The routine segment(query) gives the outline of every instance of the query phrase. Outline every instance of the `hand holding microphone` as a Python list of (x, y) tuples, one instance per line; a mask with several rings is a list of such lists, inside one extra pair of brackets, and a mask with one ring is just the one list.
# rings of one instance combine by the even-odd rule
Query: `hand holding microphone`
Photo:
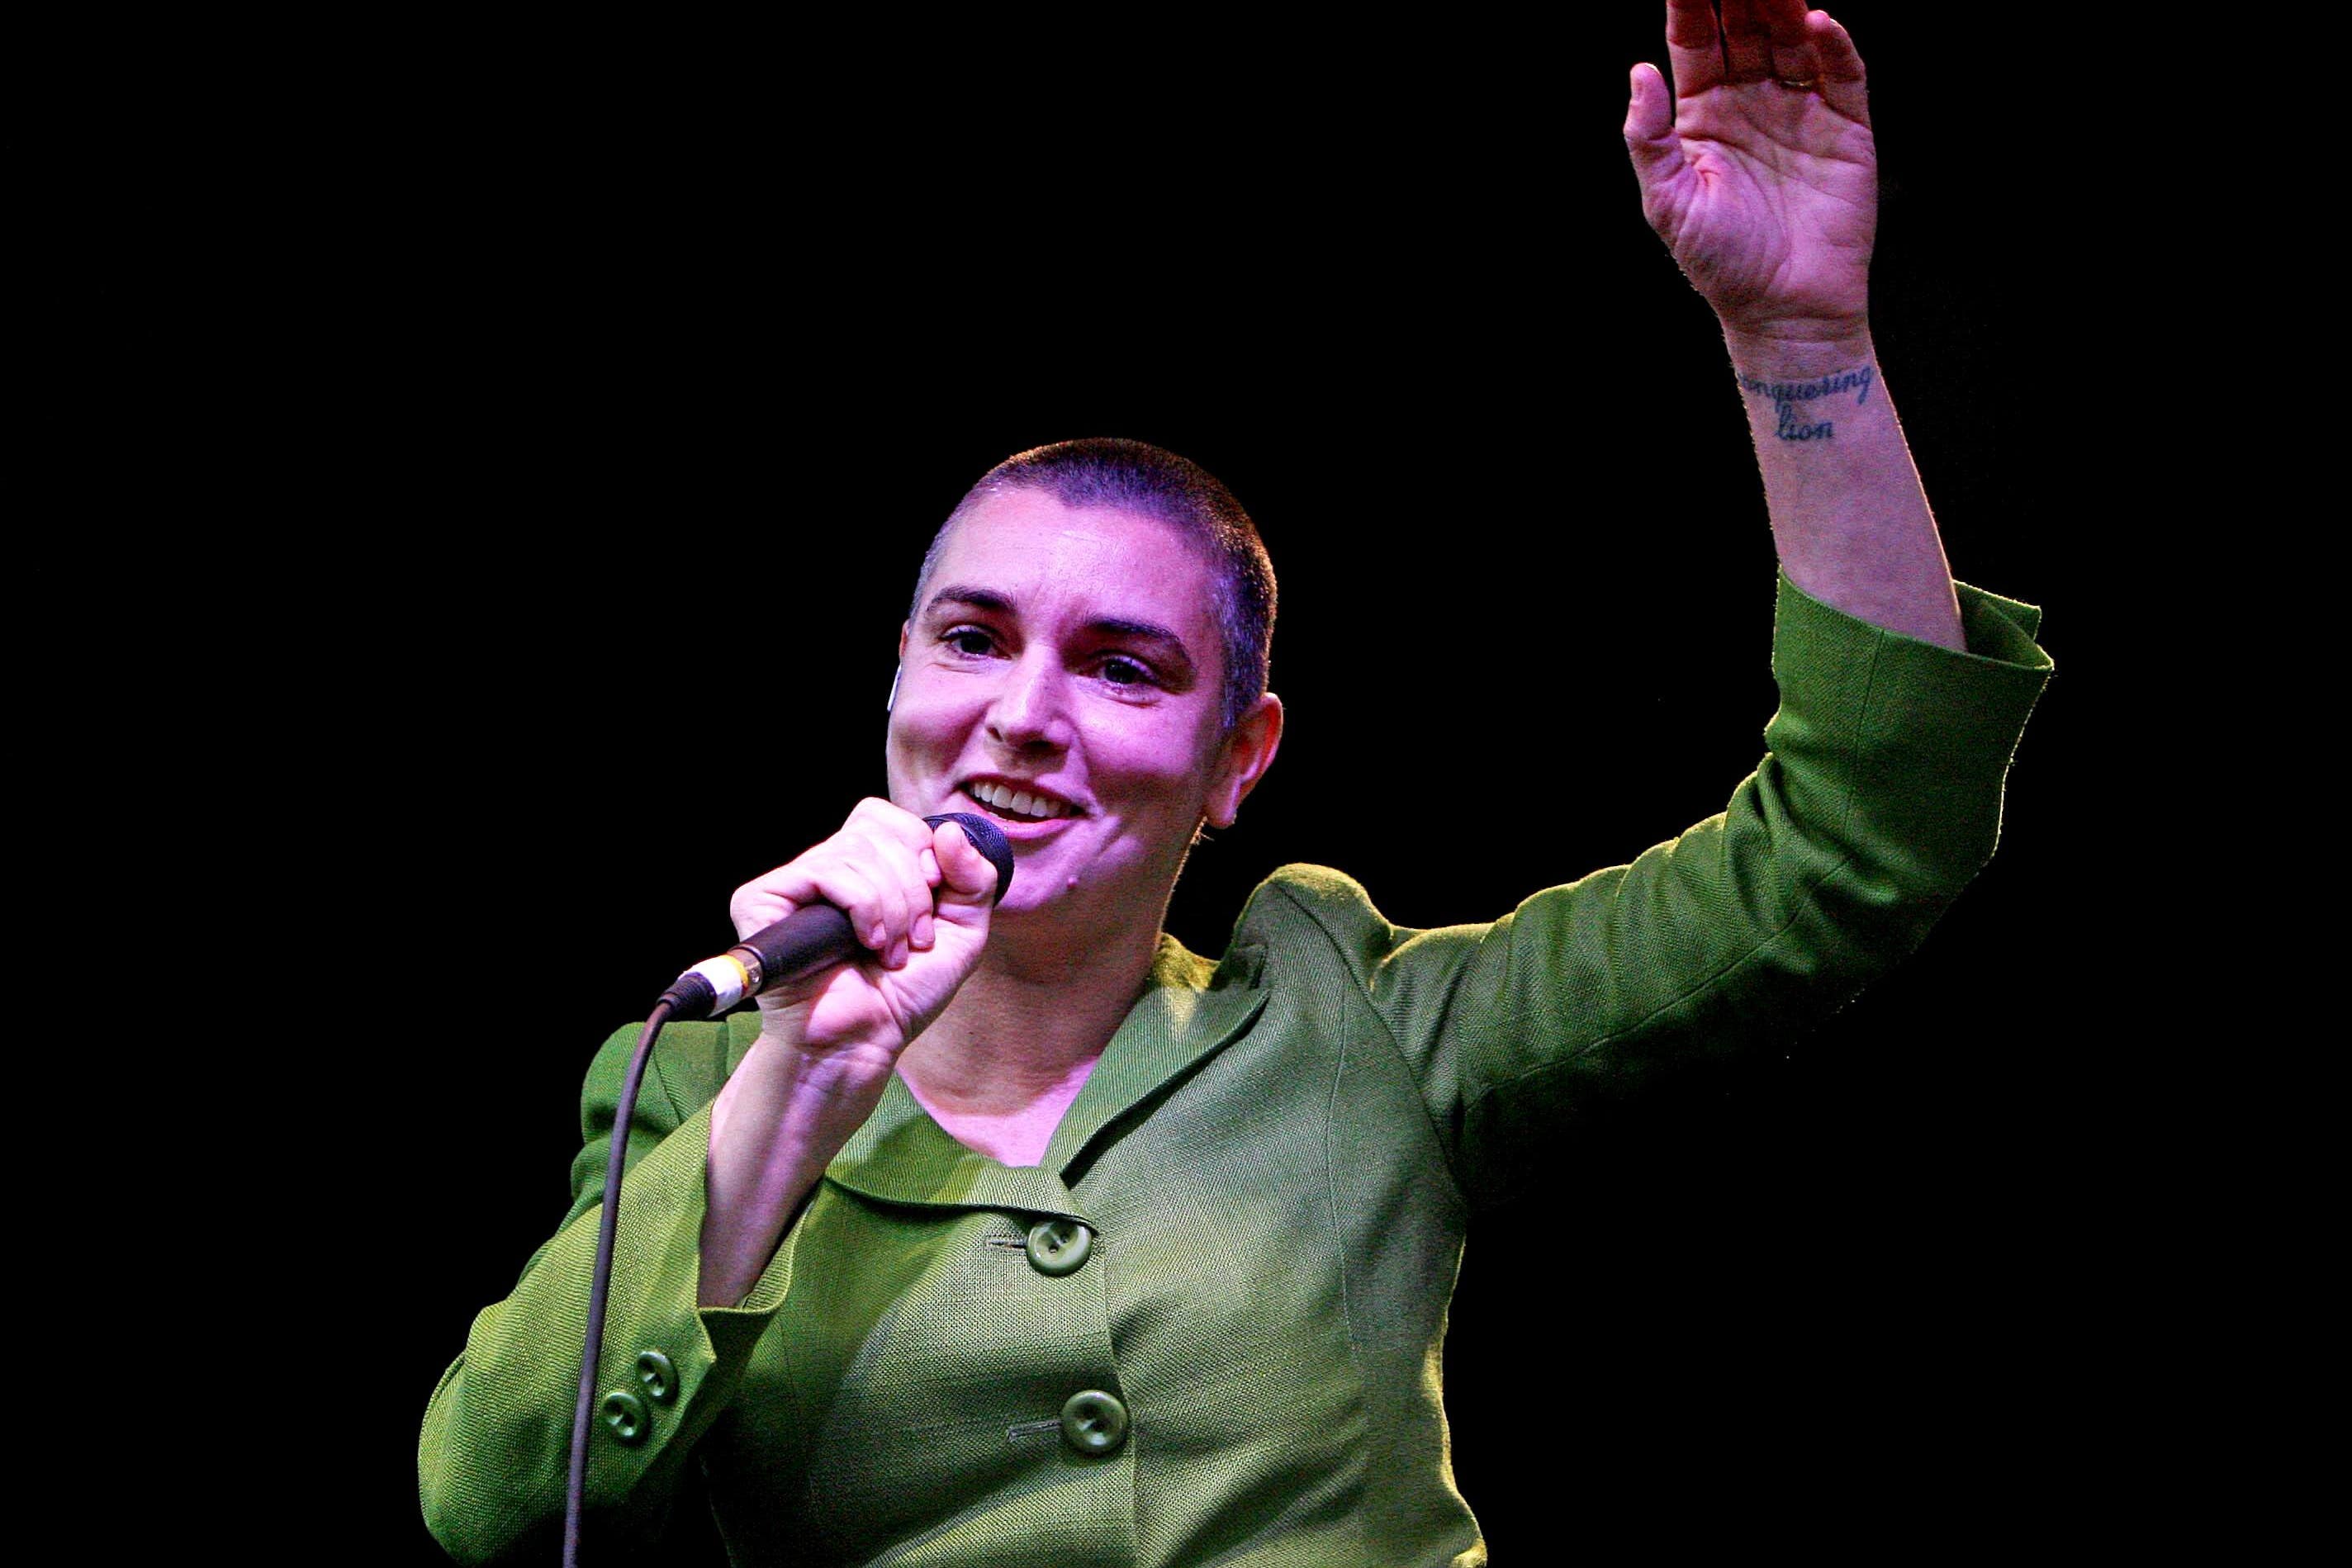
[(898, 971), (936, 947), (941, 920), (962, 928), (979, 916), (973, 951), (985, 934), (986, 912), (1010, 885), (1013, 866), (1010, 843), (992, 821), (974, 813), (956, 812), (919, 819), (883, 800), (861, 801), (839, 832), (787, 865), (739, 889), (730, 909), (743, 940), (726, 953), (688, 968), (663, 997), (677, 1019), (696, 1019), (725, 1011), (745, 998), (786, 988), (870, 954), (885, 971)]
[(710, 1105), (698, 1301), (707, 1306), (739, 1302), (771, 1257), (788, 1220), (851, 1131), (869, 1114), (898, 1054), (938, 1015), (971, 972), (986, 940), (990, 914), (1013, 872), (1010, 843), (986, 819), (959, 812), (921, 820), (882, 800), (866, 800), (825, 842), (738, 891), (732, 911), (742, 943), (680, 976), (648, 1020), (624, 1082), (607, 1164), (567, 1469), (563, 1563), (576, 1563), (583, 1526), (588, 1448), (628, 1141), (619, 1130), (631, 1120), (643, 1076), (666, 1018), (704, 1018), (766, 992), (761, 1036)]

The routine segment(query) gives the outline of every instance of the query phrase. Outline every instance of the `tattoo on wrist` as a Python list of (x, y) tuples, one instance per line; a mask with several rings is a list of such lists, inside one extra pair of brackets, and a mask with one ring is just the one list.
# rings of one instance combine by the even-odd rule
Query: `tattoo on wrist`
[(1770, 399), (1775, 407), (1777, 437), (1786, 442), (1833, 439), (1833, 422), (1812, 417), (1815, 411), (1803, 405), (1848, 392), (1853, 393), (1854, 407), (1865, 403), (1874, 379), (1874, 366), (1866, 364), (1856, 369), (1799, 381), (1765, 381), (1735, 370), (1735, 378), (1743, 394)]

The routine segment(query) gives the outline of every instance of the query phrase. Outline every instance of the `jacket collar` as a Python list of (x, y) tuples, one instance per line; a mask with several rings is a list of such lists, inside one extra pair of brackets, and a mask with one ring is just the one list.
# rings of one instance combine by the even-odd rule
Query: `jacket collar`
[(1145, 990), (1125, 1018), (1058, 1126), (1039, 1166), (1012, 1168), (966, 1148), (938, 1125), (894, 1073), (877, 1109), (830, 1165), (825, 1176), (836, 1186), (883, 1201), (952, 1208), (1009, 1208), (1086, 1219), (1064, 1179), (1089, 1149), (1164, 1085), (1243, 1033), (1265, 1004), (1256, 947), (1245, 949), (1216, 966), (1193, 955), (1163, 933)]

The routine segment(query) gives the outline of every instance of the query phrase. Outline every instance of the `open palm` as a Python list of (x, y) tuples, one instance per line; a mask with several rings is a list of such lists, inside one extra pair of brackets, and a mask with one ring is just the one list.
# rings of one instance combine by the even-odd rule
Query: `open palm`
[(1806, 11), (1799, 0), (1723, 0), (1720, 23), (1706, 0), (1669, 0), (1667, 40), (1675, 91), (1671, 100), (1654, 67), (1637, 67), (1625, 131), (1648, 218), (1685, 272), (1730, 329), (1760, 337), (1824, 340), (1860, 331), (1867, 308), (1867, 272), (1875, 225), (1876, 168), (1862, 62), (1843, 27), (1824, 13)]

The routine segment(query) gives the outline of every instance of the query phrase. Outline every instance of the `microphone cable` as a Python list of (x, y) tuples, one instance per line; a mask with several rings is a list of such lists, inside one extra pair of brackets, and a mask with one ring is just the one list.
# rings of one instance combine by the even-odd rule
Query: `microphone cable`
[[(813, 904), (730, 949), (727, 960), (713, 960), (739, 978), (715, 990), (708, 964), (687, 971), (649, 1013), (625, 1074), (612, 1127), (568, 1460), (563, 1534), (562, 1568), (577, 1568), (583, 1509), (589, 1430), (595, 1405), (602, 1340), (617, 1232), (617, 1214), (635, 1106), (652, 1050), (667, 1020), (681, 1011), (689, 1019), (717, 1014), (767, 988), (852, 956), (861, 949), (845, 917), (827, 904)], [(973, 813), (950, 812), (924, 818), (934, 829), (952, 821), (997, 872), (993, 900), (1000, 903), (1013, 878), (1013, 859), (1009, 841), (992, 821)]]
[(612, 1130), (587, 1313), (583, 1360), (570, 1443), (563, 1531), (563, 1568), (578, 1568), (589, 1430), (594, 1405), (604, 1326), (617, 1228), (616, 1220), (635, 1104), (653, 1048), (674, 1007), (667, 997), (649, 1014), (625, 1072)]

